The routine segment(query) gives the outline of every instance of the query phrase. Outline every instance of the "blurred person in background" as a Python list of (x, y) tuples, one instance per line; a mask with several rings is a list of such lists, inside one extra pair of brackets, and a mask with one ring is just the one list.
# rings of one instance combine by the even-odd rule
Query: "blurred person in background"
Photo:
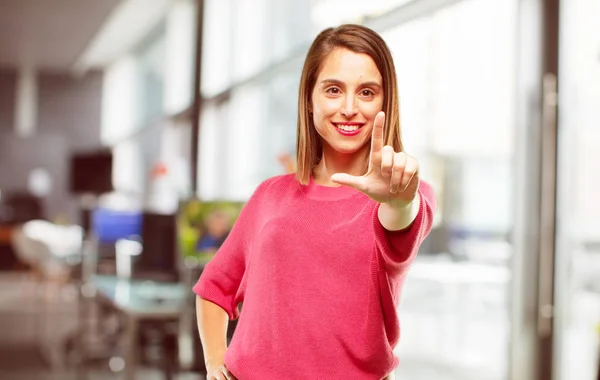
[(229, 214), (222, 210), (215, 210), (208, 214), (208, 215), (201, 231), (201, 237), (198, 241), (196, 248), (199, 251), (216, 251), (224, 242), (230, 231), (232, 222)]
[[(194, 287), (197, 298), (197, 319), (209, 380), (299, 379), (314, 378), (368, 380), (390, 379), (398, 361), (393, 352), (399, 338), (398, 304), (405, 276), (432, 224), (435, 202), (432, 187), (420, 180), (418, 160), (404, 153), (400, 136), (398, 91), (394, 63), (387, 45), (377, 33), (359, 25), (344, 25), (322, 31), (311, 44), (302, 70), (298, 104), (296, 172), (271, 178), (261, 183), (247, 203), (229, 235)], [(226, 342), (227, 320), (240, 317), (240, 302), (243, 310), (230, 346)]]

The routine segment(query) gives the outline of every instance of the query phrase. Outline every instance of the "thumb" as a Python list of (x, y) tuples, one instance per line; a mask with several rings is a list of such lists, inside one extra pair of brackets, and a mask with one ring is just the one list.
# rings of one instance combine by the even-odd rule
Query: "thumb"
[(362, 192), (363, 185), (362, 181), (362, 177), (352, 175), (344, 173), (336, 173), (331, 176), (331, 181), (338, 184), (346, 186), (352, 187)]

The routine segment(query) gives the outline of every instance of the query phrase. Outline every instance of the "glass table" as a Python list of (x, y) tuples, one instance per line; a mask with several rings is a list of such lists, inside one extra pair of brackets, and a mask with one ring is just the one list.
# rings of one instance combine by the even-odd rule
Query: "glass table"
[(114, 276), (107, 276), (93, 275), (82, 290), (84, 297), (105, 304), (122, 315), (126, 322), (124, 330), (120, 343), (124, 355), (125, 365), (122, 378), (128, 380), (135, 379), (138, 360), (138, 346), (137, 341), (140, 322), (149, 320), (156, 321), (175, 321), (179, 322), (182, 316), (191, 311), (189, 299), (190, 299), (191, 289), (187, 289), (182, 283), (168, 283), (137, 279), (125, 279)]

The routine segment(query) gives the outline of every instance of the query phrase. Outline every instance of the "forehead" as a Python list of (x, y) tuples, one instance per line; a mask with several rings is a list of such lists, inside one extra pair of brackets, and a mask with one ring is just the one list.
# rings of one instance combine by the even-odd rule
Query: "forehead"
[(337, 79), (345, 82), (362, 81), (376, 81), (381, 83), (382, 77), (374, 61), (369, 55), (361, 53), (356, 53), (347, 49), (341, 48), (336, 48), (328, 55), (324, 59), (321, 69), (317, 78), (317, 82), (327, 79)]

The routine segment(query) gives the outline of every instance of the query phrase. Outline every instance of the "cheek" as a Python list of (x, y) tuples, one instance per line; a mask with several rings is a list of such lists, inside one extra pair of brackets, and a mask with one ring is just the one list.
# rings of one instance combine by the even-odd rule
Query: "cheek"
[(365, 102), (361, 108), (361, 113), (366, 116), (370, 118), (374, 118), (377, 114), (379, 112), (383, 110), (383, 101), (375, 101), (373, 102)]
[(339, 98), (334, 99), (323, 97), (317, 97), (319, 96), (313, 98), (313, 108), (316, 117), (317, 115), (324, 116), (328, 116), (335, 113), (339, 110), (341, 106), (341, 102)]

